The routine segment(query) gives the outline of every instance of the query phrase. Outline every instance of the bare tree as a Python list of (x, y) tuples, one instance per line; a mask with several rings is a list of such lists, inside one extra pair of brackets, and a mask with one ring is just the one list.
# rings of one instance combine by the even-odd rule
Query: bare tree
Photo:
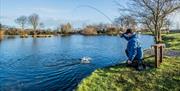
[(127, 28), (131, 28), (135, 29), (135, 28), (137, 24), (136, 19), (134, 17), (127, 15), (125, 16), (119, 16), (117, 19), (116, 17), (114, 21), (115, 25), (116, 25), (116, 24), (122, 28), (122, 29)]
[(167, 33), (168, 31), (169, 33), (170, 27), (172, 24), (170, 20), (166, 20), (164, 24), (164, 27)]
[(72, 32), (72, 25), (69, 23), (61, 25), (61, 31), (63, 34), (67, 34), (71, 32)]
[(41, 28), (42, 30), (45, 26), (43, 22), (39, 23), (40, 30)]
[(156, 39), (156, 42), (160, 42), (162, 40), (161, 37), (161, 29), (165, 24), (168, 15), (169, 15), (174, 12), (179, 10), (180, 8), (180, 1), (178, 0), (130, 0), (129, 3), (130, 4), (126, 7), (122, 7), (122, 5), (117, 1), (118, 6), (119, 4), (119, 10), (122, 11), (128, 11), (126, 12), (132, 15), (137, 17), (135, 18), (141, 23), (145, 24), (151, 32), (155, 35)]
[(29, 24), (31, 24), (33, 28), (34, 32), (36, 30), (39, 24), (39, 15), (35, 14), (33, 14), (28, 17), (29, 21)]
[(22, 30), (24, 30), (25, 25), (27, 22), (27, 17), (25, 16), (22, 16), (18, 17), (16, 20), (15, 18), (15, 22), (21, 26)]
[(106, 24), (100, 23), (94, 26), (97, 28), (97, 32), (100, 33), (104, 33), (107, 29), (107, 28)]
[(124, 17), (120, 16), (116, 18), (115, 18), (113, 23), (115, 23), (113, 24), (119, 27), (119, 28), (123, 30), (124, 26), (124, 21), (125, 21)]

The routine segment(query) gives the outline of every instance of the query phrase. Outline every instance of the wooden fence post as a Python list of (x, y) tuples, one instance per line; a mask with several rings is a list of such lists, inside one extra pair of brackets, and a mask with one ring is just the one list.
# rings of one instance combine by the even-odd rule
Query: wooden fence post
[(160, 46), (160, 63), (162, 63), (163, 57), (163, 46)]
[(161, 62), (162, 64), (163, 58), (163, 49), (165, 46), (165, 44), (156, 44), (151, 46), (155, 47), (154, 48), (155, 58), (155, 67), (157, 68), (160, 64)]

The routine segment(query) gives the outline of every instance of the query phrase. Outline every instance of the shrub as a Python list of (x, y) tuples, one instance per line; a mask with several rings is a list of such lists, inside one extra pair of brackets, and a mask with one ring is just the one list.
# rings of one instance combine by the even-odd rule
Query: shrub
[(110, 35), (115, 35), (119, 34), (119, 30), (115, 28), (112, 27), (107, 29), (107, 34)]
[(92, 27), (86, 27), (81, 33), (85, 35), (97, 35), (98, 34), (96, 28)]

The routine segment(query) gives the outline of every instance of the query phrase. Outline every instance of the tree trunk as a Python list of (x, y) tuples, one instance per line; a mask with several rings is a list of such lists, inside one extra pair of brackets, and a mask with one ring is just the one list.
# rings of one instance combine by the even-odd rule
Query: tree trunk
[(162, 40), (161, 35), (161, 31), (159, 29), (158, 34), (158, 41), (161, 42)]
[(157, 45), (159, 43), (159, 39), (157, 34), (155, 37), (155, 41)]
[(159, 35), (157, 27), (155, 25), (155, 42), (158, 43), (159, 43), (159, 39), (158, 35)]
[(24, 24), (22, 24), (21, 27), (24, 32)]

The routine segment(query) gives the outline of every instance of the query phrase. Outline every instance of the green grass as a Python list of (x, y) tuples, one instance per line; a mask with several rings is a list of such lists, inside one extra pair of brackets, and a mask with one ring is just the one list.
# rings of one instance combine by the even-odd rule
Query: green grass
[(142, 34), (149, 35), (153, 35), (152, 32), (142, 32)]
[[(166, 44), (167, 49), (180, 50), (180, 33), (171, 33), (169, 34), (162, 34), (162, 39), (163, 41), (162, 42)], [(142, 34), (151, 35), (153, 34), (150, 32), (142, 32)]]
[(180, 33), (174, 33), (172, 34), (163, 35), (162, 37), (163, 41), (163, 43), (165, 43), (167, 48), (170, 49), (176, 50), (180, 50)]
[[(143, 71), (137, 71), (133, 68), (129, 67), (126, 67), (125, 64), (121, 64), (116, 66), (100, 69), (99, 69), (95, 71), (88, 77), (83, 80), (82, 81), (78, 86), (76, 90), (79, 91), (180, 91), (180, 57), (165, 57), (162, 64), (161, 64), (159, 68), (155, 68), (153, 67), (147, 70)], [(168, 46), (165, 46), (169, 49), (173, 49), (178, 50), (180, 49), (180, 42), (179, 44), (180, 38), (180, 33), (175, 33), (177, 34), (173, 34), (163, 35), (163, 42)], [(149, 58), (145, 60), (145, 63), (148, 64), (153, 65), (154, 63), (154, 58)]]
[[(135, 70), (134, 68), (126, 67), (126, 66), (122, 64), (122, 65), (101, 69), (99, 69), (92, 73), (92, 75), (83, 80), (77, 88), (77, 91), (179, 91), (180, 89), (180, 57), (176, 58), (165, 58), (165, 59), (159, 68), (151, 68), (151, 69), (140, 72)], [(147, 60), (148, 62), (153, 63), (153, 59), (151, 58)]]

